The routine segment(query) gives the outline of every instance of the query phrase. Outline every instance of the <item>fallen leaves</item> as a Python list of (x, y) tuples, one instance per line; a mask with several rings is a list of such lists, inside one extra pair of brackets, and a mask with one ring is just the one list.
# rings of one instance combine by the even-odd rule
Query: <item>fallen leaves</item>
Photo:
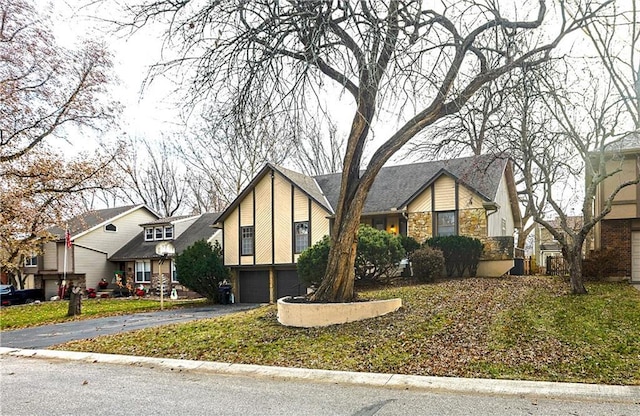
[(88, 351), (270, 365), (356, 371), (446, 376), (504, 378), (625, 384), (640, 384), (640, 293), (627, 285), (604, 283), (590, 285), (590, 295), (577, 297), (566, 293), (566, 284), (559, 279), (543, 277), (508, 277), (447, 280), (431, 284), (370, 291), (364, 295), (369, 298), (401, 297), (405, 306), (396, 313), (369, 320), (324, 328), (297, 329), (284, 327), (277, 323), (275, 305), (215, 319), (165, 327), (161, 330), (147, 330), (67, 344), (59, 348)]

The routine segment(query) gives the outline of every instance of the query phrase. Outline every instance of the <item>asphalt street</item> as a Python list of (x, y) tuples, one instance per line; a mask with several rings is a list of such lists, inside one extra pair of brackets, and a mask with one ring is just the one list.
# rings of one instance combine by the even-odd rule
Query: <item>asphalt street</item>
[(214, 305), (205, 307), (176, 309), (84, 320), (71, 321), (58, 324), (0, 332), (0, 346), (5, 347), (40, 349), (75, 340), (91, 338), (104, 335), (109, 335), (146, 328), (215, 317), (244, 310), (252, 309), (258, 306), (254, 304), (233, 304), (231, 305)]
[(0, 359), (1, 367), (0, 414), (9, 416), (30, 415), (160, 415), (351, 415), (355, 416), (414, 415), (636, 415), (640, 412), (640, 404), (591, 400), (558, 399), (523, 395), (476, 394), (411, 388), (391, 388), (335, 382), (331, 383), (315, 380), (286, 380), (256, 375), (223, 374), (159, 366), (142, 366), (56, 359), (42, 359), (2, 355)]
[(72, 340), (212, 317), (257, 307), (241, 304), (166, 311), (87, 320), (0, 333), (0, 415), (83, 415), (122, 415), (127, 414), (152, 415), (332, 415), (514, 415), (640, 415), (640, 386), (615, 386), (574, 383), (562, 383), (364, 373), (264, 366), (48, 350), (42, 348)]

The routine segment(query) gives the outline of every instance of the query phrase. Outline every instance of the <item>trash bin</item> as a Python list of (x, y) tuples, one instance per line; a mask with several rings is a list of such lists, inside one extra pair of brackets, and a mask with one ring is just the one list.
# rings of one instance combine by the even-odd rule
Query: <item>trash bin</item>
[(220, 285), (219, 288), (219, 295), (220, 299), (219, 299), (221, 304), (230, 304), (231, 302), (231, 285)]
[(510, 275), (513, 275), (520, 276), (524, 275), (524, 259), (522, 258), (514, 258), (514, 266), (510, 271)]

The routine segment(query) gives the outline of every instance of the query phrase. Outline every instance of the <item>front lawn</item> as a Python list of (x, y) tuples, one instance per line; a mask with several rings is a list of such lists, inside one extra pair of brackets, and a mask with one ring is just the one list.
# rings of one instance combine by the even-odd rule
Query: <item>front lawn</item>
[(69, 343), (56, 349), (215, 361), (323, 369), (441, 376), (478, 377), (640, 385), (640, 292), (627, 284), (593, 283), (587, 285), (590, 295), (574, 296), (567, 294), (568, 284), (558, 279), (543, 277), (510, 277), (501, 279), (483, 278), (443, 281), (438, 283), (371, 291), (360, 295), (370, 298), (402, 297), (405, 306), (394, 314), (365, 321), (324, 328), (300, 329), (283, 327), (276, 321), (276, 306), (270, 306), (219, 318), (157, 328)]
[[(39, 304), (21, 305), (0, 308), (0, 329), (5, 330), (22, 328), (62, 322), (77, 319), (87, 319), (134, 313), (160, 310), (160, 301), (151, 299), (82, 299), (82, 312), (80, 316), (72, 317), (67, 317), (68, 301), (53, 301), (43, 302)], [(204, 300), (186, 300), (184, 301), (165, 301), (163, 306), (167, 309), (204, 305)]]

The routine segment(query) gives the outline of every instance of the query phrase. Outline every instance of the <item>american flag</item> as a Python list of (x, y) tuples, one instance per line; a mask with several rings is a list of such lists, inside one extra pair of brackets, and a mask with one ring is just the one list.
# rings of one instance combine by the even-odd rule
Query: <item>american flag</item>
[(71, 248), (72, 243), (71, 242), (71, 238), (70, 231), (67, 229), (65, 232), (65, 243), (67, 248)]

